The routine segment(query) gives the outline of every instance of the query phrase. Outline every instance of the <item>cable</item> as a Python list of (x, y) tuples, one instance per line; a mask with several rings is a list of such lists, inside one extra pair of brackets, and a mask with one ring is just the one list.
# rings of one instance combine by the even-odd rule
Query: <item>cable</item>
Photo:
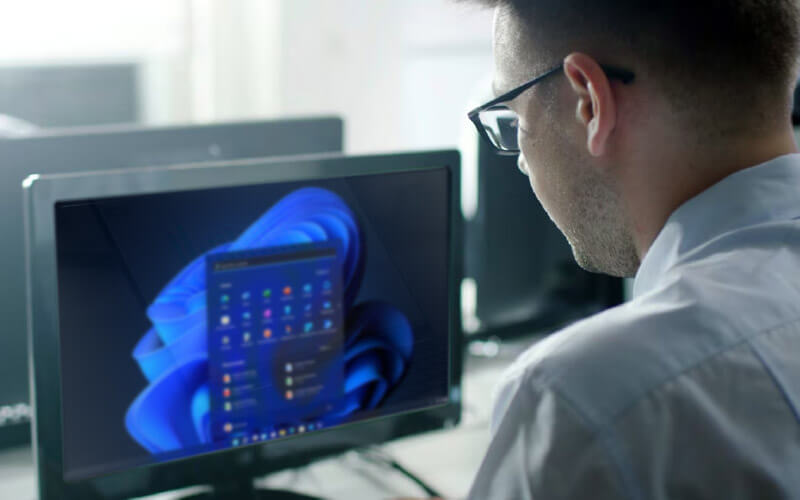
[(376, 465), (389, 467), (399, 472), (415, 483), (427, 493), (430, 497), (439, 498), (443, 498), (443, 495), (432, 487), (419, 477), (407, 469), (390, 455), (374, 447), (356, 450), (358, 454), (363, 460)]

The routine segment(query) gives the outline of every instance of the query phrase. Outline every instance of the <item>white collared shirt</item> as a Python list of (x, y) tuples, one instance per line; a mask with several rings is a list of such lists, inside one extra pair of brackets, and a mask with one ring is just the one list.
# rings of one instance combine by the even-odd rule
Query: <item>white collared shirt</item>
[(800, 155), (788, 155), (733, 174), (676, 209), (645, 256), (635, 281), (633, 301), (563, 329), (528, 350), (507, 370), (497, 392), (492, 424), (493, 438), (468, 498), (475, 500), (576, 499), (800, 499)]

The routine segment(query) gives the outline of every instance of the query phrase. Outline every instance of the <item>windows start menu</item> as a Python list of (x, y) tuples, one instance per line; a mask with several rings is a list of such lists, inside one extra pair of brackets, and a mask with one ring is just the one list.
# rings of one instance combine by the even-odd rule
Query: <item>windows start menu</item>
[(236, 446), (315, 430), (323, 425), (323, 417), (342, 411), (344, 403), (344, 347), (341, 267), (336, 248), (329, 242), (213, 254), (206, 259), (210, 411), (210, 428), (213, 442)]

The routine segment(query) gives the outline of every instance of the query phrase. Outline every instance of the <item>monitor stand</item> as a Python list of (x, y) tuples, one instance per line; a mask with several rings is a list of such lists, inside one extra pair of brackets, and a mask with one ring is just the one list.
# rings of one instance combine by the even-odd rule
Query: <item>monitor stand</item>
[(183, 500), (322, 500), (317, 497), (310, 496), (283, 490), (277, 490), (259, 489), (255, 487), (251, 481), (243, 481), (220, 484), (214, 484), (212, 492), (193, 495), (184, 498)]

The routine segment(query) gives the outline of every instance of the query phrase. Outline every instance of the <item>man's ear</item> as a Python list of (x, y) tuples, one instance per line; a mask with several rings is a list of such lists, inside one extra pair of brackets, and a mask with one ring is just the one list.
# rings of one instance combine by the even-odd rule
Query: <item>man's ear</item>
[(594, 59), (587, 55), (579, 53), (572, 53), (564, 60), (564, 70), (574, 92), (578, 99), (576, 115), (580, 123), (587, 128), (587, 147), (590, 154), (596, 157), (604, 155), (607, 149), (610, 136), (616, 125), (617, 108), (610, 82), (604, 71)]

